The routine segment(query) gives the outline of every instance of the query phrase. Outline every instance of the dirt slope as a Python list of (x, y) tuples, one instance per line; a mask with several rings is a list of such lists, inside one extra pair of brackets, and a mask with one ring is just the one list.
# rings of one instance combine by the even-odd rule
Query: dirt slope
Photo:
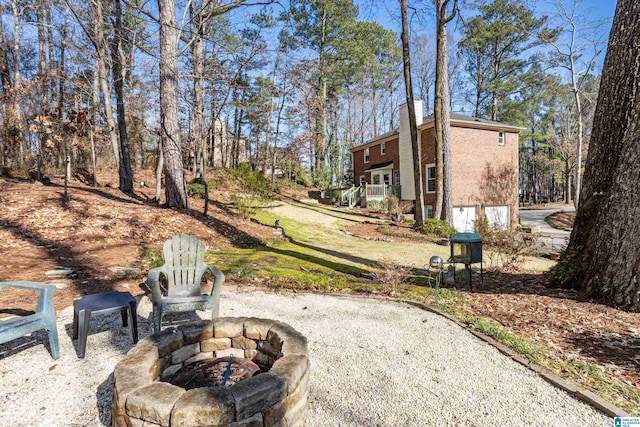
[[(125, 195), (116, 189), (105, 187), (94, 188), (73, 180), (69, 190), (70, 201), (66, 205), (62, 204), (63, 192), (62, 182), (55, 180), (49, 185), (10, 179), (0, 178), (0, 281), (25, 280), (63, 284), (54, 297), (57, 310), (69, 306), (74, 298), (80, 295), (111, 290), (126, 290), (138, 295), (146, 290), (142, 284), (145, 279), (147, 258), (143, 256), (146, 250), (161, 248), (164, 241), (176, 234), (189, 233), (197, 235), (210, 249), (221, 249), (248, 236), (262, 238), (271, 235), (272, 230), (228, 213), (223, 202), (210, 204), (208, 217), (202, 216), (203, 204), (202, 200), (190, 199), (190, 212), (182, 212), (158, 207), (151, 200), (154, 190), (139, 187), (133, 196)], [(3, 292), (0, 296), (0, 315), (18, 309), (29, 309), (29, 297), (19, 292)], [(68, 267), (75, 272), (67, 278), (48, 278), (46, 271)], [(139, 268), (141, 273), (126, 275), (108, 270), (117, 266)]]

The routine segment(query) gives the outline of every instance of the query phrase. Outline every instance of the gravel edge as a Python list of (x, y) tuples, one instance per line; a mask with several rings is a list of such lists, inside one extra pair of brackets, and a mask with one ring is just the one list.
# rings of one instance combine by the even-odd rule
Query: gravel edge
[(631, 417), (628, 413), (602, 398), (589, 390), (582, 389), (576, 385), (562, 378), (543, 367), (532, 362), (526, 357), (518, 353), (487, 335), (484, 334), (475, 329), (468, 324), (462, 322), (453, 316), (437, 308), (424, 303), (408, 300), (401, 299), (399, 301), (422, 309), (444, 317), (462, 327), (481, 340), (489, 344), (508, 357), (535, 372), (548, 382), (565, 391), (573, 395), (578, 399), (590, 405), (612, 417)]

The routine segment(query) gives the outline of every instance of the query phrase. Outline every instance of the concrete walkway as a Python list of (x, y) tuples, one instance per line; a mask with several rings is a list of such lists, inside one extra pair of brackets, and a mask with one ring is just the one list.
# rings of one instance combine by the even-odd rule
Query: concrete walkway
[(550, 226), (544, 219), (548, 216), (558, 212), (567, 211), (571, 212), (576, 210), (572, 207), (568, 208), (560, 209), (544, 209), (540, 210), (530, 209), (520, 209), (519, 211), (520, 221), (522, 225), (533, 227), (537, 227), (540, 231), (539, 241), (543, 244), (545, 248), (552, 250), (564, 249), (567, 245), (571, 233), (568, 231), (557, 229)]

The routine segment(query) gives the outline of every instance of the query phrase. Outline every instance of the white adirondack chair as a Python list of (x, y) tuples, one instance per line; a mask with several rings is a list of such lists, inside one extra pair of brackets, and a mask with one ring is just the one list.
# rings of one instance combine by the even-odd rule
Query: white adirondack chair
[[(173, 237), (163, 245), (164, 265), (150, 270), (148, 274), (147, 284), (152, 291), (153, 315), (153, 326), (154, 332), (160, 332), (163, 314), (170, 312), (182, 312), (211, 309), (212, 319), (218, 316), (219, 308), (220, 291), (225, 278), (224, 274), (217, 268), (204, 264), (204, 255), (206, 248), (203, 242), (193, 235), (181, 234)], [(201, 279), (208, 270), (214, 278), (214, 283), (210, 293), (201, 293)], [(166, 294), (161, 290), (160, 274), (165, 275), (167, 282)]]

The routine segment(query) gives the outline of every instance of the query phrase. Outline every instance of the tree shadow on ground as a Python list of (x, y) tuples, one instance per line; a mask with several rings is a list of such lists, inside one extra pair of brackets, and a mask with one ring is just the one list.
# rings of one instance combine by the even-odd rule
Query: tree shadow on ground
[[(72, 243), (66, 244), (56, 241), (47, 239), (29, 229), (25, 228), (18, 224), (8, 221), (2, 221), (2, 228), (22, 240), (27, 242), (36, 247), (42, 248), (48, 258), (56, 265), (60, 263), (60, 259), (64, 259), (65, 267), (72, 269), (73, 273), (70, 278), (76, 290), (85, 294), (92, 293), (97, 289), (112, 290), (114, 280), (108, 278), (97, 264), (85, 262), (82, 257), (83, 253), (74, 249)], [(87, 281), (91, 281), (92, 287), (83, 286)], [(44, 271), (38, 272), (37, 276), (44, 276)], [(37, 281), (37, 279), (30, 279)]]
[(607, 331), (600, 331), (596, 332), (590, 331), (588, 333), (570, 334), (566, 339), (570, 343), (580, 350), (580, 354), (598, 361), (599, 365), (614, 365), (622, 369), (628, 370), (630, 378), (635, 378), (635, 386), (640, 388), (640, 361), (637, 356), (640, 355), (640, 337), (630, 332), (620, 332), (610, 333)]
[[(128, 197), (119, 196), (108, 191), (104, 191), (98, 188), (94, 187), (67, 186), (68, 191), (72, 190), (90, 193), (102, 197), (115, 201), (122, 202), (120, 203), (136, 204), (136, 200), (140, 204), (157, 204), (142, 193), (146, 197), (143, 197), (134, 192), (127, 194)], [(63, 189), (65, 187), (60, 184), (51, 183), (46, 186)], [(74, 197), (70, 193), (69, 197)], [(115, 189), (117, 191), (121, 190)]]
[[(508, 273), (496, 271), (483, 271), (483, 281), (479, 270), (472, 269), (472, 278), (473, 292), (487, 294), (526, 294), (551, 297), (576, 301), (588, 301), (578, 291), (574, 290), (557, 287), (552, 284), (547, 274), (539, 273), (540, 274), (526, 272)], [(457, 273), (463, 270), (459, 265), (456, 269)]]
[[(281, 196), (283, 199), (287, 199), (296, 202), (295, 206), (300, 208), (305, 209), (316, 212), (342, 220), (350, 222), (357, 223), (362, 222), (352, 219), (343, 217), (335, 214), (333, 210), (323, 205), (318, 204), (316, 208), (315, 204), (314, 206), (307, 205), (289, 196), (283, 195)], [(346, 214), (353, 216), (363, 217), (361, 218), (368, 220), (374, 219), (372, 217), (359, 212), (348, 211)]]
[[(329, 249), (300, 242), (290, 237), (289, 236), (289, 241), (293, 244), (300, 247), (322, 253), (336, 258), (343, 259), (348, 261), (366, 266), (374, 266), (378, 263), (373, 260)], [(349, 266), (351, 269), (359, 267), (355, 267)], [(313, 257), (321, 260), (321, 258)], [(343, 263), (338, 265), (344, 265)]]

